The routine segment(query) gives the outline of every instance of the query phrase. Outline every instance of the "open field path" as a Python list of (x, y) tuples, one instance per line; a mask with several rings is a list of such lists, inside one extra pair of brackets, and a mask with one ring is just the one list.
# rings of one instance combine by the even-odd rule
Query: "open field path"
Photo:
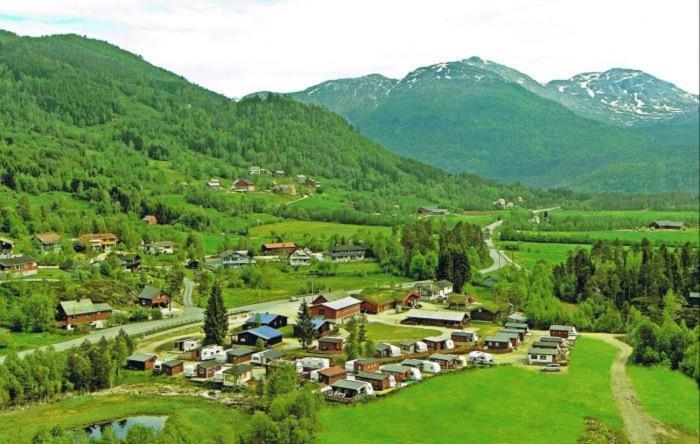
[(489, 252), (489, 255), (493, 261), (493, 265), (478, 271), (482, 274), (487, 274), (500, 269), (508, 265), (512, 265), (518, 268), (521, 266), (516, 263), (502, 251), (497, 249), (494, 244), (492, 237), (493, 231), (503, 223), (503, 219), (498, 221), (494, 222), (485, 227), (483, 231), (487, 234), (486, 244)]
[(611, 367), (611, 386), (613, 394), (624, 422), (624, 431), (631, 444), (652, 444), (662, 442), (697, 443), (697, 438), (667, 426), (649, 416), (642, 406), (626, 371), (627, 362), (632, 353), (632, 347), (614, 337), (614, 335), (601, 333), (586, 333), (586, 337), (592, 337), (608, 343), (618, 348), (619, 352)]

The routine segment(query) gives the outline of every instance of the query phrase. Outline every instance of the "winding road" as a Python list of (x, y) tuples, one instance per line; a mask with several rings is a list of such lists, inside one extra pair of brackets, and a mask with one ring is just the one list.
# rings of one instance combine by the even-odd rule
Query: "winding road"
[(483, 229), (484, 233), (487, 235), (486, 244), (489, 251), (489, 255), (493, 261), (492, 265), (479, 271), (482, 274), (487, 274), (498, 270), (508, 265), (512, 265), (520, 269), (520, 265), (516, 263), (504, 253), (496, 248), (492, 238), (493, 231), (503, 223), (503, 219), (490, 224)]

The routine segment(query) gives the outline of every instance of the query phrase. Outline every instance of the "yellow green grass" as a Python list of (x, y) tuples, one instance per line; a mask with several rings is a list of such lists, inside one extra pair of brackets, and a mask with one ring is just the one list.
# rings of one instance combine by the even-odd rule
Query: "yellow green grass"
[(645, 367), (634, 365), (628, 365), (627, 371), (640, 400), (646, 411), (654, 418), (673, 427), (696, 434), (700, 433), (700, 394), (697, 384), (689, 377), (677, 371), (673, 371), (668, 368), (659, 366), (651, 367)]
[(610, 389), (610, 366), (617, 352), (614, 347), (597, 340), (582, 337), (573, 352), (571, 367), (568, 372), (560, 374), (545, 374), (511, 366), (501, 366), (491, 369), (478, 369), (436, 377), (415, 385), (389, 397), (351, 406), (335, 406), (321, 411), (320, 420), (323, 427), (319, 441), (323, 443), (354, 443), (359, 440), (368, 443), (479, 442), (489, 443), (515, 442), (575, 442), (584, 432), (585, 417), (594, 417), (619, 431), (622, 427), (622, 421)]
[(431, 336), (438, 336), (442, 333), (438, 330), (427, 328), (408, 327), (396, 326), (375, 322), (371, 322), (367, 324), (367, 337), (376, 342), (380, 341), (397, 343), (404, 340), (411, 339), (416, 340)]
[[(43, 346), (59, 343), (80, 337), (82, 335), (65, 333), (37, 333), (15, 332), (9, 332), (9, 337), (10, 341), (8, 346), (0, 349), (0, 355), (3, 355)], [(0, 328), (0, 332), (5, 329)]]
[(677, 245), (687, 242), (698, 244), (700, 241), (700, 235), (697, 229), (688, 229), (683, 231), (663, 230), (659, 231), (649, 230), (618, 230), (596, 231), (567, 232), (563, 231), (543, 231), (532, 234), (544, 239), (549, 238), (555, 238), (559, 240), (565, 240), (574, 241), (571, 243), (593, 243), (598, 240), (604, 240), (611, 241), (618, 239), (625, 243), (640, 243), (644, 238), (648, 239), (653, 243), (665, 243)]
[(329, 238), (334, 235), (348, 238), (354, 236), (359, 232), (366, 233), (383, 232), (387, 233), (391, 231), (390, 227), (380, 226), (369, 226), (324, 222), (290, 220), (276, 223), (268, 224), (250, 228), (249, 233), (250, 237), (273, 238), (280, 237), (287, 241), (291, 241), (302, 242), (307, 234), (320, 238)]
[[(551, 265), (555, 265), (566, 261), (568, 251), (575, 251), (579, 249), (590, 249), (590, 245), (586, 244), (541, 243), (531, 242), (504, 241), (498, 243), (498, 248), (505, 248), (508, 255), (519, 264), (527, 268), (532, 268), (541, 260)], [(514, 251), (507, 248), (516, 248)]]
[(112, 395), (114, 396), (81, 396), (49, 404), (39, 405), (26, 409), (14, 410), (0, 414), (0, 443), (30, 443), (33, 436), (40, 428), (57, 426), (67, 429), (80, 429), (90, 424), (129, 417), (135, 415), (168, 415), (165, 430), (171, 427), (177, 427), (187, 431), (187, 436), (193, 437), (192, 442), (212, 443), (217, 442), (237, 442), (236, 438), (248, 422), (248, 415), (238, 410), (226, 407), (217, 403), (194, 397), (188, 398), (180, 397)]

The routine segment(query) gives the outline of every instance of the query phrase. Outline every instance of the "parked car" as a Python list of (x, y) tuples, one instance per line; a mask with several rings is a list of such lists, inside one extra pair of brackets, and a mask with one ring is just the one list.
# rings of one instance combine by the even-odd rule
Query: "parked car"
[(539, 371), (546, 372), (560, 372), (561, 370), (561, 368), (559, 364), (549, 364), (545, 366)]
[(292, 295), (289, 299), (290, 302), (297, 302), (299, 299), (297, 297), (293, 296)]

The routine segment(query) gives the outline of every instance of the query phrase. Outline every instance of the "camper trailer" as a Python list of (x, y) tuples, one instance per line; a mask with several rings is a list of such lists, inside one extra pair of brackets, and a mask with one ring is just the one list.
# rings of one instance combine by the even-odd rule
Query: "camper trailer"
[(190, 364), (185, 366), (183, 371), (183, 375), (188, 378), (191, 378), (196, 376), (196, 364)]
[(210, 346), (205, 346), (201, 348), (200, 353), (200, 360), (203, 361), (215, 359), (216, 356), (221, 353), (225, 353), (223, 347), (218, 345), (208, 345)]
[(422, 364), (421, 369), (423, 372), (433, 374), (439, 374), (441, 371), (441, 367), (439, 363), (425, 360)]

